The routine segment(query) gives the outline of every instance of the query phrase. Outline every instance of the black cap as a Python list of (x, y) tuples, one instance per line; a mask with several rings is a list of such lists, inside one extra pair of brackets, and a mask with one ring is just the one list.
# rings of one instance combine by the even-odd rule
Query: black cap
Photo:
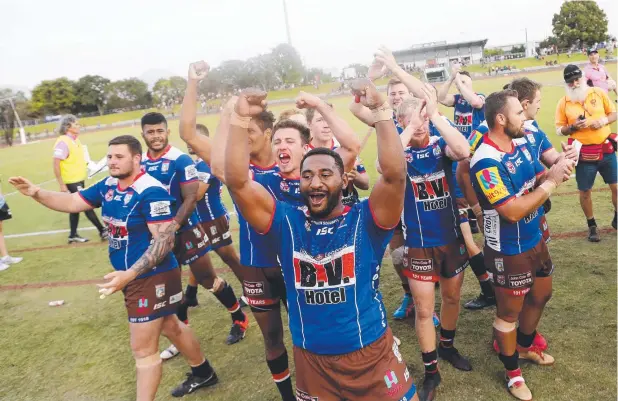
[(598, 55), (598, 50), (595, 48), (591, 48), (587, 50), (587, 54), (588, 56), (592, 54), (593, 53), (597, 53)]
[(565, 82), (568, 83), (575, 81), (577, 79), (581, 78), (583, 74), (582, 73), (578, 66), (570, 64), (565, 67), (563, 74)]

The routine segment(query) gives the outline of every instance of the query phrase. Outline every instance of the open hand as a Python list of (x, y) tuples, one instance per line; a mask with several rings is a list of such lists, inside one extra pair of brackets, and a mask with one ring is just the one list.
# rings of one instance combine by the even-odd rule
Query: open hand
[(108, 296), (112, 294), (125, 288), (127, 284), (131, 281), (136, 277), (134, 272), (130, 270), (124, 271), (116, 271), (106, 274), (103, 279), (111, 280), (107, 282), (102, 284), (96, 284), (99, 289), (99, 293), (103, 296)]
[(35, 195), (41, 189), (35, 185), (27, 179), (23, 177), (19, 176), (20, 177), (13, 177), (9, 178), (8, 182), (16, 188), (22, 194), (30, 197)]

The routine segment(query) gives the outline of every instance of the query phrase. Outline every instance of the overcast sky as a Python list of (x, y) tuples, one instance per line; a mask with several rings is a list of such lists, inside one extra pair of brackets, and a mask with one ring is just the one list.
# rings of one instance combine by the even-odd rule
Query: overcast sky
[[(282, 0), (117, 0), (95, 1), (73, 0), (0, 0), (0, 85), (32, 87), (42, 80), (65, 76), (73, 80), (87, 74), (99, 74), (114, 80), (135, 76), (139, 77), (150, 70), (185, 75), (188, 62), (204, 59), (214, 66), (227, 59), (244, 59), (268, 51), (286, 39)], [(540, 40), (551, 34), (551, 17), (559, 10), (562, 0), (367, 0), (287, 0), (293, 45), (298, 49), (306, 65), (327, 68), (340, 68), (354, 62), (369, 63), (374, 50), (382, 43), (394, 50), (404, 49), (414, 44), (442, 40), (452, 42), (488, 38), (490, 46), (523, 42), (527, 27), (529, 40)], [(618, 2), (614, 0), (598, 0), (598, 4), (605, 10), (609, 18), (609, 31), (615, 35), (618, 31)]]

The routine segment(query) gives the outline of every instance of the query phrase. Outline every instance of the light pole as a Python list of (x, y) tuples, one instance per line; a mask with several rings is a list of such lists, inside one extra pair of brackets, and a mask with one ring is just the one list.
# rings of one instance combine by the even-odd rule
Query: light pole
[(26, 144), (26, 140), (25, 131), (22, 124), (21, 120), (14, 105), (13, 100), (17, 96), (11, 96), (4, 98), (0, 99), (0, 101), (8, 101), (13, 111), (19, 126), (20, 137), (21, 141), (22, 144)]
[(287, 42), (291, 47), (292, 45), (291, 36), (290, 32), (289, 21), (288, 17), (286, 0), (283, 0), (283, 7), (285, 22), (287, 37)]

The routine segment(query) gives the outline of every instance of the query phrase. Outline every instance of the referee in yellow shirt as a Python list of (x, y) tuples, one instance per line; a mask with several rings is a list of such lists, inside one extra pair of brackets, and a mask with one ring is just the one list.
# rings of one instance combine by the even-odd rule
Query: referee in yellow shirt
[[(80, 125), (76, 117), (72, 115), (65, 115), (60, 121), (58, 129), (60, 135), (56, 141), (54, 147), (54, 154), (53, 163), (54, 173), (59, 184), (61, 191), (74, 193), (84, 188), (86, 177), (87, 179), (87, 164), (83, 147), (78, 137), (80, 132)], [(78, 235), (77, 230), (79, 219), (79, 213), (72, 213), (69, 218), (70, 222), (70, 234), (68, 240), (69, 243), (79, 243), (86, 242), (89, 240)], [(97, 229), (102, 240), (107, 239), (107, 230), (104, 228), (93, 210), (84, 212), (86, 216)]]
[(617, 228), (617, 218), (616, 213), (618, 172), (615, 135), (611, 133), (610, 124), (616, 121), (616, 109), (606, 92), (598, 88), (588, 87), (581, 70), (576, 65), (568, 65), (564, 70), (563, 74), (566, 85), (566, 95), (558, 103), (555, 116), (556, 131), (560, 135), (569, 136), (569, 144), (576, 140), (582, 144), (579, 161), (576, 167), (576, 177), (577, 185), (580, 196), (580, 203), (586, 217), (589, 229), (588, 241), (599, 242), (600, 238), (593, 212), (591, 191), (598, 172), (612, 191), (612, 199), (614, 210), (613, 229)]

